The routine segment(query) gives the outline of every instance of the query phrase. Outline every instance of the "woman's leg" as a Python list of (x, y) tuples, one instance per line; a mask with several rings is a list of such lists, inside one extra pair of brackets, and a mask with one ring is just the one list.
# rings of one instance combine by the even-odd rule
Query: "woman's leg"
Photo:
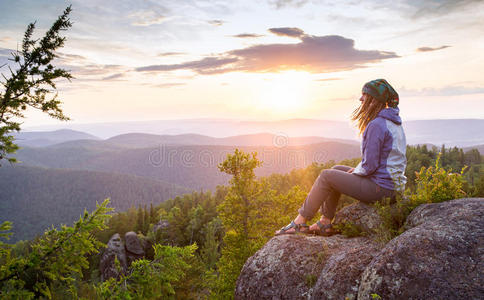
[(346, 172), (353, 168), (348, 166), (342, 165), (336, 165), (331, 168), (334, 169), (340, 170)]
[(320, 207), (324, 216), (329, 219), (333, 219), (338, 202), (341, 193), (345, 194), (366, 203), (373, 203), (385, 197), (393, 197), (394, 191), (383, 189), (368, 178), (343, 171), (343, 169), (349, 170), (343, 166), (335, 168), (323, 170), (314, 183), (303, 205), (297, 212), (306, 219), (311, 219)]
[[(384, 189), (380, 187), (368, 178), (346, 172), (352, 168), (347, 166), (336, 165), (331, 169), (327, 169), (322, 171), (311, 188), (311, 190), (301, 208), (298, 210), (299, 214), (294, 220), (294, 224), (301, 224), (312, 218), (320, 207), (322, 211), (321, 223), (325, 224), (329, 224), (334, 217), (335, 212), (341, 192), (363, 202), (368, 203), (373, 203), (385, 197), (394, 197), (394, 191)], [(317, 225), (315, 224), (308, 229), (313, 230), (317, 229)]]

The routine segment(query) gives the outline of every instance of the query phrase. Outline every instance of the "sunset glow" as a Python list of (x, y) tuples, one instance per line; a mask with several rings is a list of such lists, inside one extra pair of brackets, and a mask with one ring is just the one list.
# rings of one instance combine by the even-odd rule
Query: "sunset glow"
[[(223, 118), (259, 120), (279, 120), (291, 118), (329, 119), (346, 121), (357, 104), (362, 84), (376, 78), (386, 78), (400, 94), (402, 116), (405, 120), (455, 118), (484, 118), (484, 80), (481, 73), (484, 68), (484, 3), (477, 1), (398, 1), (383, 5), (380, 1), (353, 3), (318, 1), (109, 1), (22, 0), (18, 1), (1, 1), (0, 6), (0, 66), (5, 63), (13, 50), (18, 48), (28, 23), (36, 21), (37, 33), (39, 37), (68, 4), (72, 4), (73, 28), (64, 33), (68, 41), (59, 53), (58, 64), (71, 71), (75, 78), (72, 82), (58, 82), (65, 113), (76, 123), (199, 118)], [(46, 124), (62, 124), (40, 113), (29, 111), (24, 127)]]
[(307, 105), (308, 94), (310, 79), (311, 81), (309, 74), (304, 72), (288, 71), (270, 75), (268, 79), (263, 81), (258, 88), (258, 101), (260, 104), (260, 109), (269, 111), (273, 110), (282, 115), (282, 118), (286, 114), (295, 110), (299, 110)]

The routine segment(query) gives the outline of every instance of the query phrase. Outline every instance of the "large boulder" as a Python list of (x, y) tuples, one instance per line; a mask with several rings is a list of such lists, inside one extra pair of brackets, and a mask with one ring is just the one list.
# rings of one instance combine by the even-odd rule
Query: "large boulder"
[(406, 226), (408, 230), (388, 243), (364, 271), (359, 289), (358, 299), (371, 299), (371, 294), (376, 293), (384, 299), (484, 299), (484, 198), (454, 200), (437, 204), (431, 204), (421, 205), (412, 212), (407, 219)]
[(381, 224), (381, 219), (377, 212), (375, 207), (363, 203), (359, 201), (355, 203), (344, 207), (336, 213), (334, 220), (334, 224), (350, 223), (357, 227), (362, 231), (372, 235)]
[[(246, 262), (237, 281), (235, 299), (309, 299), (315, 290), (332, 286), (334, 289), (328, 290), (328, 295), (337, 295), (340, 299), (344, 299), (344, 295), (356, 294), (360, 274), (365, 269), (358, 266), (350, 266), (350, 264), (359, 264), (365, 266), (372, 259), (372, 255), (378, 252), (377, 247), (370, 239), (361, 237), (348, 239), (340, 235), (329, 237), (323, 237), (298, 234), (294, 235), (283, 235), (272, 238), (268, 243)], [(333, 281), (343, 280), (344, 284), (334, 285)], [(325, 274), (324, 269), (333, 272), (330, 277)]]
[(145, 255), (145, 251), (142, 243), (135, 232), (130, 231), (125, 234), (125, 247), (126, 249), (127, 263), (129, 267), (133, 261), (143, 258)]
[[(100, 266), (101, 280), (104, 281), (110, 278), (119, 278), (120, 275), (125, 273), (127, 268), (127, 259), (124, 245), (119, 234), (117, 233), (112, 236), (107, 244), (106, 248), (100, 259)], [(119, 262), (120, 268), (116, 267), (115, 261), (116, 257)]]
[(370, 239), (362, 238), (354, 238), (352, 239), (343, 239), (344, 243), (338, 245), (335, 252), (326, 259), (324, 266), (314, 287), (311, 299), (339, 299), (350, 300), (357, 299), (361, 275), (367, 266), (379, 252), (381, 246)]
[[(346, 238), (340, 235), (329, 237), (322, 237), (299, 234), (276, 236), (246, 262), (236, 283), (235, 299), (372, 299), (375, 293), (383, 299), (484, 299), (484, 198), (450, 200), (444, 203), (423, 205), (415, 209), (407, 219), (405, 232), (385, 245), (378, 245), (369, 237)], [(360, 214), (355, 214), (353, 220), (350, 213), (345, 213), (353, 224), (365, 218)]]

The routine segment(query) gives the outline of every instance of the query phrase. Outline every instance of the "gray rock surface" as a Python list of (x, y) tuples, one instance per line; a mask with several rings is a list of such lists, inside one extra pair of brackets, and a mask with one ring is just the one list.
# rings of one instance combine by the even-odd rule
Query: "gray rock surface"
[(335, 218), (333, 222), (335, 224), (339, 224), (347, 222), (350, 222), (359, 227), (366, 233), (373, 234), (375, 230), (379, 227), (381, 223), (381, 219), (376, 210), (373, 206), (368, 205), (358, 201), (357, 203), (349, 205), (344, 207), (336, 213)]
[(132, 231), (125, 233), (126, 252), (127, 251), (135, 255), (139, 255), (143, 256), (145, 252), (141, 243), (136, 233)]
[(435, 204), (421, 205), (412, 212), (407, 219), (406, 226), (408, 230), (388, 243), (364, 271), (359, 289), (358, 299), (371, 299), (371, 294), (376, 293), (384, 299), (484, 299), (484, 199), (461, 199)]
[(367, 266), (379, 252), (380, 246), (370, 239), (360, 238), (345, 239), (343, 247), (338, 247), (334, 254), (328, 257), (313, 289), (311, 299), (346, 299), (350, 300), (357, 299), (361, 275)]
[(125, 235), (125, 244), (127, 261), (127, 265), (130, 266), (133, 261), (143, 258), (145, 256), (145, 252), (143, 244), (138, 237), (136, 233), (131, 231), (132, 232), (127, 232)]
[[(360, 238), (347, 239), (340, 235), (329, 237), (324, 237), (298, 234), (277, 236), (271, 239), (268, 243), (246, 262), (237, 281), (235, 299), (309, 299), (317, 288), (331, 286), (334, 281), (344, 277), (345, 283), (334, 287), (340, 294), (355, 294), (358, 288), (357, 281), (364, 268), (356, 268), (344, 270), (341, 266), (347, 263), (358, 263), (366, 265), (372, 256), (366, 253), (377, 253), (376, 246), (367, 238)], [(325, 268), (330, 271), (340, 267), (341, 272), (326, 276), (322, 272)], [(360, 257), (364, 261), (360, 263)]]
[[(325, 237), (302, 235), (285, 235), (272, 238), (268, 243), (246, 262), (237, 281), (235, 293), (235, 299), (372, 299), (372, 294), (377, 294), (383, 299), (484, 299), (484, 199), (480, 198), (454, 200), (437, 204), (422, 205), (414, 210), (407, 219), (405, 232), (381, 247), (368, 237), (346, 238), (340, 235)], [(362, 213), (367, 207), (352, 207), (339, 216), (341, 220), (345, 214), (355, 225), (357, 220), (366, 220)], [(352, 215), (350, 209), (357, 212)]]
[[(100, 262), (100, 266), (101, 280), (104, 281), (110, 278), (118, 278), (121, 273), (125, 273), (127, 268), (127, 259), (124, 245), (119, 234), (115, 233), (110, 239), (104, 252), (101, 257)], [(115, 265), (115, 260), (116, 256), (120, 264), (120, 271)]]

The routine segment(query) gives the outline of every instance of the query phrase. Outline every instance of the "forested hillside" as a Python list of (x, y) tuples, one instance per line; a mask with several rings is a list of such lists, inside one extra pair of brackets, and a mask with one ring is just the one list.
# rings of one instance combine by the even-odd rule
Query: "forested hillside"
[[(223, 161), (226, 155), (234, 151), (235, 146), (185, 145), (161, 145), (157, 147), (129, 149), (123, 147), (111, 145), (107, 147), (100, 145), (95, 141), (74, 141), (43, 148), (33, 148), (25, 147), (16, 153), (16, 158), (26, 165), (54, 168), (63, 168), (112, 172), (141, 176), (164, 181), (194, 189), (212, 189), (221, 184), (227, 184), (229, 177), (217, 170), (217, 164)], [(299, 146), (277, 147), (262, 146), (240, 147), (241, 150), (248, 152), (257, 152), (259, 159), (263, 162), (262, 167), (256, 170), (256, 175), (265, 176), (275, 173), (286, 173), (293, 169), (304, 168), (314, 162), (323, 163), (332, 160), (336, 161), (360, 156), (359, 145), (336, 142), (324, 142), (322, 143)]]
[(8, 220), (14, 222), (12, 242), (32, 238), (52, 225), (57, 226), (62, 223), (69, 224), (78, 218), (83, 213), (84, 209), (91, 211), (96, 208), (96, 203), (110, 197), (110, 206), (115, 208), (115, 212), (120, 212), (139, 205), (158, 204), (170, 198), (189, 192), (189, 189), (168, 183), (147, 178), (130, 175), (91, 171), (51, 169), (14, 165), (13, 167), (3, 166), (0, 169), (0, 221)]

